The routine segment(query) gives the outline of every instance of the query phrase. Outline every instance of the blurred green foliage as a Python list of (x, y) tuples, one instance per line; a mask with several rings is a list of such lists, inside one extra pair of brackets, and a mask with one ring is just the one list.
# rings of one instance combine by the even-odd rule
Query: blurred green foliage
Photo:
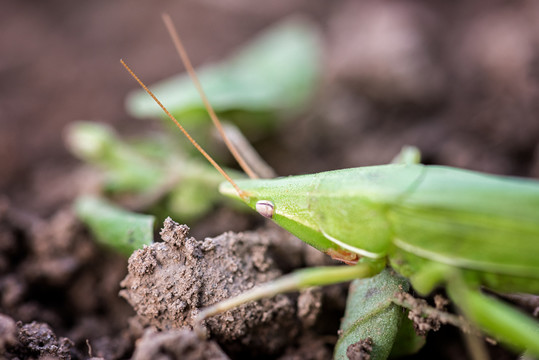
[(108, 202), (101, 198), (88, 196), (82, 196), (77, 199), (74, 206), (77, 216), (87, 225), (94, 236), (100, 243), (121, 253), (128, 256), (134, 251), (153, 242), (153, 229), (155, 217), (149, 215), (137, 214), (126, 211)]
[[(206, 94), (215, 111), (223, 118), (235, 123), (246, 133), (264, 134), (277, 127), (281, 119), (288, 118), (302, 111), (312, 97), (321, 73), (321, 43), (319, 33), (312, 24), (295, 17), (277, 24), (254, 39), (226, 60), (197, 69), (197, 73)], [(163, 81), (150, 87), (155, 94), (167, 107), (169, 111), (187, 127), (202, 123), (210, 124), (208, 116), (199, 95), (187, 74), (183, 73)], [(127, 98), (127, 110), (132, 116), (141, 118), (165, 117), (162, 111), (141, 88), (132, 92)]]

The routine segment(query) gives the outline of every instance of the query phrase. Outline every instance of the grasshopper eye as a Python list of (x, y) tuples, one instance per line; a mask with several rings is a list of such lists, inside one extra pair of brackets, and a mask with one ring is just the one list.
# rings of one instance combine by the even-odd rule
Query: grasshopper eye
[(267, 200), (261, 200), (257, 202), (255, 207), (257, 212), (263, 216), (270, 219), (273, 217), (274, 213), (274, 205), (271, 201)]

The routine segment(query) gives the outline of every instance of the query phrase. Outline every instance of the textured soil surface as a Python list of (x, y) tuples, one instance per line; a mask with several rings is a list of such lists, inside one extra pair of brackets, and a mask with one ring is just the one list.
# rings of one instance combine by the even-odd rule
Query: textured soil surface
[[(288, 295), (243, 306), (206, 321), (209, 340), (200, 340), (189, 328), (198, 309), (300, 267), (331, 263), (327, 258), (276, 227), (222, 207), (189, 228), (167, 219), (155, 244), (138, 251), (128, 260), (97, 245), (70, 209), (72, 201), (90, 183), (93, 176), (66, 152), (62, 139), (63, 128), (74, 120), (93, 120), (112, 124), (123, 136), (141, 135), (158, 127), (151, 122), (136, 123), (125, 114), (124, 95), (135, 86), (118, 62), (125, 57), (149, 83), (174, 75), (180, 67), (159, 15), (167, 10), (176, 23), (195, 66), (220, 59), (261, 30), (287, 15), (302, 14), (318, 24), (323, 34), (325, 51), (324, 74), (311, 109), (284, 126), (279, 133), (253, 144), (279, 174), (296, 174), (389, 162), (405, 144), (420, 148), (424, 163), (448, 165), (499, 174), (539, 178), (539, 3), (535, 1), (368, 1), (276, 0), (263, 5), (242, 0), (158, 1), (136, 4), (128, 0), (80, 2), (56, 0), (47, 3), (7, 0), (0, 13), (0, 269), (0, 359), (96, 359), (218, 359), (237, 358), (330, 359), (346, 297), (346, 286), (335, 286)], [(440, 331), (428, 334), (427, 345), (415, 358), (461, 359), (468, 356), (459, 331), (444, 325)], [(496, 347), (489, 348), (494, 359), (514, 359), (518, 356)], [(510, 298), (524, 306), (537, 300)], [(362, 353), (371, 346), (367, 343), (358, 345)]]
[[(153, 326), (160, 330), (194, 326), (194, 319), (198, 309), (239, 294), (257, 284), (273, 280), (282, 275), (270, 253), (271, 237), (260, 232), (238, 234), (226, 233), (216, 238), (206, 238), (203, 242), (187, 236), (188, 227), (175, 223), (169, 218), (165, 222), (161, 235), (164, 243), (157, 243), (136, 252), (130, 258), (128, 268), (129, 274), (121, 284), (124, 290), (120, 293), (134, 308), (143, 324)], [(206, 322), (211, 335), (228, 347), (237, 347), (241, 349), (247, 346), (264, 353), (273, 353), (282, 349), (287, 340), (298, 333), (300, 322), (296, 315), (295, 301), (281, 294), (274, 299), (248, 304), (212, 318)]]

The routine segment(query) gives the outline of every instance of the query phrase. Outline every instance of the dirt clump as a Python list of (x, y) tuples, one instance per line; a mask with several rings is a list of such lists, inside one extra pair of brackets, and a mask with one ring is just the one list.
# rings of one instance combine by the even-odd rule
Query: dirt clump
[(229, 358), (214, 341), (205, 341), (200, 339), (194, 332), (187, 330), (171, 330), (163, 332), (159, 332), (148, 328), (137, 344), (137, 347), (131, 360), (138, 360), (155, 359), (164, 360), (168, 359), (201, 360), (228, 360)]
[(337, 336), (320, 336), (320, 334), (308, 331), (304, 333), (294, 346), (288, 347), (283, 355), (277, 358), (280, 360), (324, 360), (332, 358), (333, 350), (333, 346), (337, 339)]
[(12, 348), (16, 345), (18, 341), (17, 336), (17, 327), (16, 323), (13, 319), (6, 315), (0, 314), (0, 354), (6, 354), (8, 348)]
[[(94, 354), (111, 359), (120, 358), (132, 351), (133, 341), (127, 321), (132, 314), (130, 307), (118, 296), (119, 282), (125, 275), (126, 260), (99, 247), (91, 239), (69, 208), (64, 208), (56, 212), (49, 218), (42, 218), (31, 212), (17, 208), (4, 199), (0, 208), (0, 302), (0, 312), (14, 321), (19, 321), (17, 346), (9, 348), (13, 357), (38, 356), (40, 351), (44, 354), (62, 357), (67, 353), (74, 358), (83, 358), (88, 351), (87, 341), (91, 344)], [(0, 348), (12, 345), (10, 322), (2, 318)], [(35, 340), (49, 334), (51, 343)]]
[(13, 319), (4, 315), (0, 315), (0, 353), (4, 354), (8, 358), (14, 358), (21, 357), (30, 359), (34, 358), (47, 359), (45, 358), (64, 359), (71, 359), (71, 353), (74, 347), (73, 342), (65, 337), (57, 337), (50, 327), (50, 326), (44, 323), (34, 322), (24, 324), (20, 321), (16, 323)]
[(346, 354), (349, 360), (371, 360), (371, 355), (373, 344), (372, 338), (369, 337), (348, 346)]
[[(274, 258), (277, 251), (273, 252), (272, 239), (276, 233), (269, 231), (234, 233), (228, 232), (217, 237), (200, 240), (188, 237), (189, 227), (177, 223), (167, 218), (161, 231), (162, 243), (156, 243), (135, 252), (129, 260), (128, 275), (121, 283), (123, 289), (120, 293), (134, 308), (141, 323), (162, 330), (174, 328), (192, 328), (199, 309), (239, 294), (258, 284), (273, 280), (283, 275)], [(318, 296), (306, 295), (301, 297), (301, 311), (299, 311), (295, 295), (279, 295), (273, 298), (246, 304), (206, 320), (208, 331), (227, 351), (277, 353), (300, 332), (304, 318), (306, 323), (313, 323), (320, 308)]]

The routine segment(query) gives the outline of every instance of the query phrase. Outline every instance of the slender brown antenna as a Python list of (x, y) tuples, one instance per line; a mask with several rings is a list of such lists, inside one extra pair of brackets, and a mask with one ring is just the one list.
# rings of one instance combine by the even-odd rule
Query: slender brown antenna
[(120, 60), (121, 63), (126, 69), (130, 74), (139, 84), (154, 100), (183, 133), (199, 152), (216, 168), (235, 189), (240, 197), (244, 200), (248, 199), (248, 195), (242, 190), (239, 187), (230, 177), (206, 152), (190, 135), (176, 119), (148, 88), (138, 77), (124, 61)]
[(205, 93), (198, 78), (185, 49), (181, 41), (178, 33), (169, 15), (164, 13), (162, 17), (166, 27), (180, 57), (200, 96), (209, 115), (225, 143), (227, 147), (243, 170), (252, 179), (260, 178), (251, 168), (239, 153), (227, 136)]

